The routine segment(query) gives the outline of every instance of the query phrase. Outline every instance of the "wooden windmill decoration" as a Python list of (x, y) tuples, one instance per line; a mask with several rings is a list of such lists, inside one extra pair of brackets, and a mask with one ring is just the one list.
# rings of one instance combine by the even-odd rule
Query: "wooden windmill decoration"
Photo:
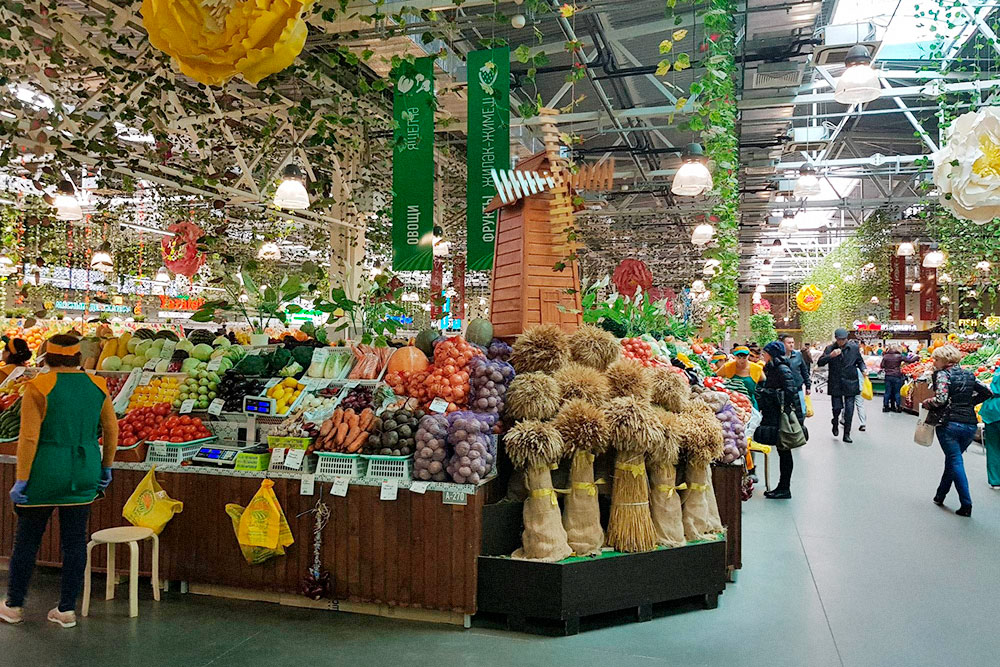
[[(584, 167), (573, 173), (561, 153), (559, 133), (554, 121), (559, 112), (552, 109), (541, 109), (544, 122), (540, 125), (546, 150), (521, 161), (514, 170), (492, 173), (499, 193), (484, 211), (488, 213), (499, 209), (491, 289), (490, 317), (497, 337), (517, 336), (536, 324), (556, 324), (568, 331), (573, 331), (582, 324), (578, 262), (565, 259), (576, 254), (577, 244), (567, 238), (575, 223), (573, 193), (576, 188), (608, 189), (613, 181), (613, 162)], [(564, 270), (556, 271), (553, 267), (560, 262), (566, 263)]]

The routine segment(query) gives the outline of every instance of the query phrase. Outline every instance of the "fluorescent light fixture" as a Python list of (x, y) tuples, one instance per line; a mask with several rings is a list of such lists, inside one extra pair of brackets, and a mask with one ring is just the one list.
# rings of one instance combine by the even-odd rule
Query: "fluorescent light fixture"
[(291, 210), (303, 210), (309, 207), (309, 196), (304, 183), (304, 177), (298, 166), (291, 164), (286, 165), (282, 173), (282, 180), (275, 193), (274, 200), (274, 205), (279, 208)]
[(785, 211), (777, 230), (779, 234), (792, 234), (798, 232), (798, 224), (793, 211)]
[(681, 196), (698, 196), (712, 189), (714, 184), (711, 174), (708, 169), (701, 145), (696, 143), (690, 143), (683, 156), (683, 162), (674, 177), (671, 187), (671, 193)]

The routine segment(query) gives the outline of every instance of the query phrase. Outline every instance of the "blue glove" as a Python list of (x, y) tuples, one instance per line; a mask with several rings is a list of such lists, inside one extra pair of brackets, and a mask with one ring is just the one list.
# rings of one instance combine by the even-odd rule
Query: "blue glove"
[(104, 468), (102, 467), (100, 480), (99, 481), (98, 487), (100, 491), (104, 491), (108, 487), (112, 481), (112, 468)]
[(25, 493), (28, 482), (25, 480), (16, 480), (9, 493), (9, 495), (13, 503), (18, 504), (24, 504), (28, 502), (28, 499)]

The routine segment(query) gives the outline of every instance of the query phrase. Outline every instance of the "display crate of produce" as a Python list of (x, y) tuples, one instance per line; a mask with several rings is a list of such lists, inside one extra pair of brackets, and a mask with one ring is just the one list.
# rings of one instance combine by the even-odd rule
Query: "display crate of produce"
[(155, 441), (146, 442), (148, 449), (145, 463), (151, 463), (173, 465), (178, 465), (193, 458), (198, 452), (202, 445), (217, 440), (215, 436), (182, 443)]
[(367, 461), (367, 471), (365, 476), (370, 478), (405, 479), (410, 479), (412, 475), (413, 456), (362, 455), (361, 458)]
[(256, 453), (240, 452), (237, 456), (235, 463), (235, 471), (263, 471), (268, 470), (271, 457), (270, 453)]
[(326, 452), (317, 452), (319, 458), (316, 471), (317, 475), (325, 475), (356, 478), (365, 476), (367, 461), (358, 454), (350, 454)]
[(126, 447), (118, 447), (115, 454), (114, 460), (118, 462), (141, 463), (146, 461), (148, 454), (148, 447), (146, 441), (139, 441), (133, 445)]
[(268, 447), (271, 449), (279, 448), (286, 449), (307, 449), (312, 443), (312, 439), (308, 437), (296, 437), (268, 435), (267, 438)]
[(269, 472), (281, 472), (311, 474), (317, 471), (317, 456), (314, 454), (309, 454), (304, 457), (300, 468), (296, 468), (286, 465), (283, 459), (276, 461), (272, 451), (271, 459), (268, 468)]

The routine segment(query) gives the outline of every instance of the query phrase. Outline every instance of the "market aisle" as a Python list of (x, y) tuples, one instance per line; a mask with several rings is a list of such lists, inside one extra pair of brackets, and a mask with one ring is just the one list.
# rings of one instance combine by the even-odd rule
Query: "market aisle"
[(643, 624), (628, 624), (591, 630), (571, 638), (542, 638), (477, 628), (469, 631), (350, 615), (332, 615), (260, 604), (171, 594), (159, 606), (144, 602), (138, 619), (128, 621), (126, 603), (95, 601), (93, 615), (75, 631), (63, 631), (44, 622), (45, 603), (56, 591), (54, 576), (44, 576), (44, 593), (35, 595), (31, 622), (21, 627), (0, 627), (4, 663), (66, 667), (110, 662), (147, 667), (303, 664), (414, 665), (604, 665), (758, 665), (770, 667), (973, 666), (996, 664), (1000, 641), (995, 631), (995, 611), (1000, 592), (997, 549), (1000, 544), (1000, 494), (986, 487), (983, 455), (975, 444), (966, 457), (976, 507), (971, 522), (930, 504), (941, 468), (939, 448), (922, 449), (911, 442), (914, 416), (871, 413), (868, 434), (857, 433), (853, 446), (834, 440), (825, 426), (829, 404), (819, 399), (811, 443), (797, 454), (792, 502), (766, 501), (759, 494), (744, 506), (744, 569), (713, 611), (682, 609)]

